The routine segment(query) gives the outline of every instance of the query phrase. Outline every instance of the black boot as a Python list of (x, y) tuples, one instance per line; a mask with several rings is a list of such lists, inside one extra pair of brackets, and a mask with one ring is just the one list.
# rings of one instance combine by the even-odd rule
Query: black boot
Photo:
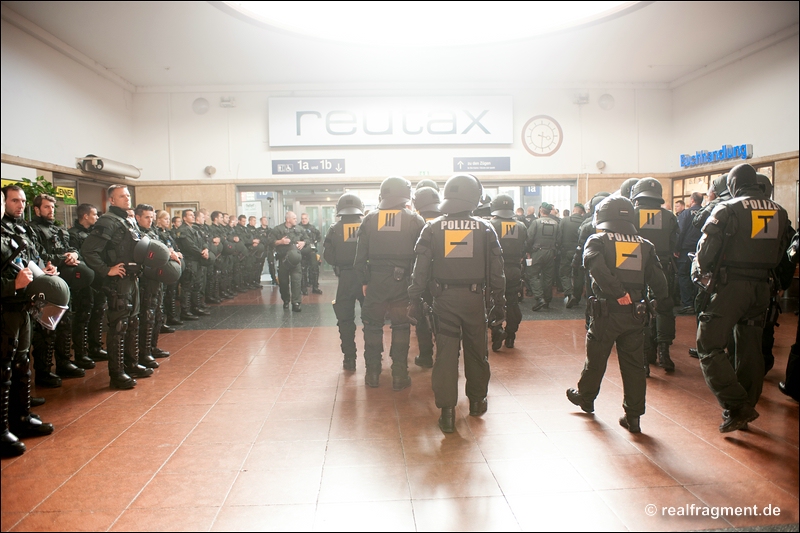
[(438, 424), (441, 430), (445, 433), (453, 433), (455, 430), (455, 408), (441, 408), (441, 415), (439, 419)]
[(75, 356), (75, 365), (83, 370), (95, 368), (96, 364), (88, 355), (88, 321), (80, 324), (76, 324), (74, 331), (73, 339)]
[(85, 371), (81, 368), (77, 367), (70, 359), (71, 353), (71, 323), (60, 324), (56, 332), (56, 350), (55, 354), (56, 364), (56, 374), (63, 378), (81, 378), (85, 376)]
[(505, 346), (510, 349), (513, 349), (515, 344), (515, 340), (516, 334), (514, 333), (508, 333), (506, 338), (505, 341)]
[(658, 346), (658, 354), (657, 354), (659, 366), (669, 373), (674, 372), (675, 368), (675, 363), (671, 360), (669, 350), (669, 344), (665, 343), (659, 343)]
[[(18, 456), (23, 454), (26, 450), (25, 446), (14, 434), (10, 432), (9, 419), (9, 411), (11, 380), (11, 360), (7, 360), (2, 362), (0, 381), (0, 400), (2, 404), (0, 408), (2, 412), (2, 423), (0, 435), (0, 454), (4, 457)], [(14, 358), (14, 350), (11, 349), (10, 357)]]
[(57, 388), (62, 386), (62, 380), (58, 375), (51, 372), (53, 361), (55, 354), (55, 339), (48, 335), (46, 343), (36, 345), (34, 354), (35, 378), (36, 387), (51, 388)]
[(637, 433), (641, 433), (640, 421), (640, 417), (626, 414), (619, 418), (619, 422), (620, 426), (628, 430), (629, 432), (639, 434)]
[(13, 405), (9, 405), (9, 429), (16, 437), (28, 437), (45, 436), (51, 434), (54, 429), (52, 424), (42, 422), (37, 416), (32, 414), (30, 410), (31, 386), (31, 377), (28, 354), (16, 352), (13, 362), (11, 380), (11, 397), (13, 397)]
[(343, 361), (343, 369), (349, 371), (356, 371), (356, 354), (345, 354)]
[(492, 347), (492, 351), (497, 352), (502, 348), (503, 342), (506, 338), (506, 334), (502, 327), (503, 326), (496, 326), (491, 328)]
[(209, 310), (202, 305), (201, 296), (199, 292), (192, 294), (193, 298), (192, 299), (193, 306), (192, 307), (192, 313), (197, 316), (208, 316), (211, 314)]
[(136, 384), (136, 380), (124, 372), (124, 342), (125, 328), (127, 328), (127, 320), (121, 326), (120, 331), (110, 331), (107, 340), (107, 345), (109, 354), (108, 365), (108, 369), (110, 377), (110, 388), (125, 390), (132, 389)]
[(425, 368), (433, 368), (433, 354), (421, 354), (415, 357), (414, 361), (416, 365)]
[(91, 359), (95, 361), (108, 361), (108, 352), (103, 349), (103, 336), (104, 324), (106, 319), (107, 303), (94, 309), (91, 318), (88, 324), (88, 335), (87, 339), (88, 345), (88, 354)]
[(191, 312), (191, 292), (188, 290), (182, 290), (181, 297), (181, 320), (190, 320), (194, 321), (199, 319), (199, 317)]
[(141, 321), (139, 331), (137, 336), (138, 344), (138, 363), (146, 368), (153, 369), (158, 368), (158, 364), (155, 360), (151, 353), (151, 349), (154, 324), (149, 314), (154, 312), (149, 310), (145, 312), (148, 316), (145, 321)]
[(159, 331), (155, 330), (153, 332), (151, 346), (151, 354), (155, 359), (161, 358), (165, 358), (170, 356), (169, 352), (162, 350), (157, 346), (159, 337)]
[[(134, 378), (141, 378), (150, 377), (153, 373), (153, 368), (157, 367), (158, 363), (151, 357), (152, 361), (145, 359), (144, 364), (140, 364), (138, 339), (139, 335), (139, 318), (135, 316), (129, 319), (129, 324), (124, 343), (124, 363), (125, 373)], [(150, 367), (153, 363), (156, 367)]]

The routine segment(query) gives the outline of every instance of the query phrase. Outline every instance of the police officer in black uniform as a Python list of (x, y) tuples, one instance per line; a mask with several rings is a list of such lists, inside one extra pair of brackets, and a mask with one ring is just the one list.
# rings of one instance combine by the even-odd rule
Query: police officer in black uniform
[[(583, 276), (585, 292), (588, 299), (592, 294), (591, 281), (588, 274), (583, 265), (583, 255), (585, 244), (589, 237), (597, 231), (594, 225), (594, 219), (593, 215), (597, 205), (605, 198), (611, 195), (607, 192), (599, 192), (593, 196), (589, 203), (589, 211), (586, 218), (578, 229), (578, 244), (574, 254), (572, 266), (577, 275)], [(585, 326), (588, 330), (590, 321), (589, 309), (588, 305), (585, 311)]]
[(506, 281), (505, 299), (506, 303), (506, 326), (504, 332), (500, 326), (492, 327), (492, 351), (499, 351), (504, 340), (507, 348), (514, 348), (516, 334), (522, 317), (518, 299), (520, 291), (523, 258), (526, 249), (527, 229), (524, 223), (514, 218), (514, 200), (510, 195), (501, 194), (494, 199), (491, 205), (491, 213), (494, 217), (491, 222), (498, 237), (501, 246), (504, 266), (504, 274)]
[[(660, 302), (649, 328), (645, 332), (645, 358), (646, 372), (649, 376), (649, 364), (657, 361), (659, 366), (669, 373), (674, 372), (675, 366), (670, 356), (669, 348), (675, 337), (675, 326), (674, 303), (671, 297), (674, 291), (674, 281), (676, 272), (673, 254), (677, 251), (677, 242), (680, 230), (675, 216), (670, 210), (660, 207), (664, 203), (661, 183), (654, 178), (649, 177), (636, 181), (631, 192), (636, 214), (636, 221), (639, 234), (654, 245), (662, 269), (668, 282), (669, 296)], [(657, 355), (652, 350), (657, 345)]]
[(620, 425), (633, 433), (641, 433), (640, 418), (645, 411), (646, 378), (643, 363), (643, 333), (647, 306), (645, 302), (648, 286), (659, 304), (668, 297), (668, 287), (653, 245), (637, 233), (634, 207), (626, 197), (610, 196), (597, 205), (594, 217), (596, 228), (602, 232), (589, 237), (584, 247), (584, 266), (589, 271), (594, 296), (589, 299), (591, 320), (586, 339), (586, 362), (576, 389), (567, 389), (568, 400), (588, 413), (592, 413), (612, 347), (616, 344), (624, 394), (623, 406), (625, 413), (619, 420)]
[(193, 210), (187, 209), (182, 212), (183, 224), (176, 230), (175, 235), (186, 263), (186, 267), (181, 278), (181, 320), (196, 320), (201, 316), (207, 316), (211, 313), (203, 305), (201, 298), (201, 290), (204, 284), (203, 266), (202, 262), (209, 259), (209, 252), (205, 237), (195, 226), (195, 214)]
[(455, 409), (458, 399), (458, 362), (460, 346), (463, 342), (466, 391), (470, 404), (470, 416), (481, 416), (488, 408), (487, 395), (490, 373), (487, 342), (487, 311), (489, 327), (501, 324), (505, 317), (505, 282), (502, 251), (495, 232), (490, 223), (469, 214), (477, 207), (482, 194), (482, 187), (478, 179), (471, 175), (459, 174), (448, 179), (443, 190), (444, 202), (439, 206), (444, 215), (426, 224), (415, 247), (416, 259), (411, 285), (408, 290), (410, 301), (408, 316), (413, 321), (423, 320), (421, 295), (429, 284), (433, 295), (433, 311), (437, 321), (436, 342), (436, 357), (432, 374), (432, 386), (437, 407), (441, 409), (439, 428), (447, 434), (455, 431)]
[(297, 217), (294, 212), (288, 211), (285, 216), (285, 222), (272, 228), (269, 239), (276, 251), (276, 257), (279, 262), (278, 271), (279, 286), (284, 309), (289, 309), (290, 303), (294, 312), (300, 312), (302, 295), (300, 286), (302, 274), (301, 267), (301, 253), (306, 244), (306, 232), (297, 226)]
[[(692, 278), (702, 283), (711, 277), (712, 295), (706, 308), (701, 314), (697, 335), (697, 344), (701, 366), (706, 382), (723, 409), (723, 422), (718, 429), (723, 433), (742, 429), (759, 416), (755, 408), (762, 390), (764, 374), (764, 360), (760, 352), (762, 330), (769, 301), (769, 271), (778, 265), (789, 244), (791, 232), (787, 213), (781, 206), (765, 197), (758, 183), (755, 169), (750, 164), (741, 164), (731, 170), (728, 177), (728, 187), (734, 199), (720, 203), (705, 223), (692, 269)], [(735, 367), (730, 362), (724, 350), (734, 326), (736, 330)], [(718, 265), (717, 279), (713, 279), (713, 273)]]
[[(415, 357), (415, 365), (425, 368), (433, 368), (434, 341), (431, 327), (433, 298), (427, 287), (422, 296), (424, 309), (426, 316), (425, 320), (419, 320), (415, 326), (419, 349), (419, 355)], [(427, 183), (435, 183), (431, 180), (422, 180), (417, 186), (414, 197), (414, 207), (426, 222), (442, 216), (438, 206), (440, 202), (438, 187), (434, 188), (427, 185)]]
[(323, 254), (326, 262), (332, 266), (338, 279), (337, 293), (333, 306), (337, 321), (343, 356), (343, 370), (355, 371), (357, 351), (355, 340), (356, 327), (355, 320), (355, 304), (363, 305), (364, 297), (362, 290), (362, 282), (353, 266), (356, 254), (357, 233), (360, 226), (364, 207), (360, 198), (355, 193), (344, 193), (337, 202), (337, 214), (340, 218), (330, 228), (324, 242)]
[(307, 295), (308, 288), (310, 285), (313, 294), (322, 294), (323, 291), (319, 288), (319, 275), (320, 259), (318, 251), (318, 245), (322, 240), (322, 236), (319, 230), (314, 225), (309, 223), (309, 218), (307, 213), (302, 213), (300, 223), (298, 227), (303, 229), (306, 233), (306, 245), (302, 251), (302, 270), (301, 291), (303, 295)]
[[(87, 357), (95, 361), (105, 361), (108, 357), (107, 353), (103, 348), (103, 333), (107, 308), (107, 300), (102, 288), (102, 280), (96, 278), (90, 286), (79, 291), (73, 295), (73, 302), (75, 310), (73, 325), (73, 342), (76, 365)], [(98, 219), (98, 213), (96, 207), (90, 204), (80, 204), (76, 210), (77, 218), (74, 224), (69, 230), (70, 245), (76, 250), (80, 250), (85, 240), (89, 235)]]
[(131, 199), (127, 187), (123, 185), (113, 185), (108, 188), (107, 195), (110, 205), (108, 212), (101, 216), (84, 242), (81, 251), (86, 263), (103, 282), (103, 288), (108, 300), (108, 314), (109, 330), (107, 334), (108, 367), (111, 389), (131, 389), (137, 384), (135, 379), (152, 376), (153, 370), (140, 365), (138, 360), (139, 298), (138, 276), (143, 266), (136, 261), (134, 249), (143, 236), (127, 218), (127, 211), (130, 207)]
[[(31, 413), (31, 374), (29, 364), (29, 353), (31, 337), (31, 297), (30, 286), (35, 279), (28, 263), (39, 259), (36, 247), (26, 229), (21, 224), (26, 201), (25, 194), (19, 186), (11, 185), (3, 187), (0, 239), (2, 246), (0, 261), (2, 265), (2, 329), (0, 369), (0, 412), (2, 416), (2, 426), (0, 430), (0, 454), (4, 457), (22, 455), (27, 449), (19, 437), (46, 436), (55, 430), (52, 424), (42, 422), (37, 415)], [(64, 307), (68, 301), (68, 290), (63, 301)], [(50, 265), (48, 272), (55, 273), (55, 269)], [(6, 216), (6, 201), (10, 209)]]
[(552, 207), (549, 203), (543, 202), (540, 208), (540, 216), (530, 224), (527, 235), (527, 244), (531, 259), (531, 265), (528, 269), (533, 291), (534, 303), (532, 310), (537, 311), (548, 307), (552, 297), (554, 266), (555, 259), (560, 237), (559, 220), (550, 214)]
[(580, 302), (583, 291), (583, 276), (573, 271), (573, 262), (575, 251), (578, 245), (579, 228), (586, 218), (585, 206), (577, 202), (573, 207), (572, 213), (560, 221), (560, 240), (559, 244), (560, 256), (559, 274), (564, 292), (566, 308), (571, 308)]
[(401, 177), (388, 177), (381, 183), (379, 209), (370, 212), (364, 219), (357, 235), (357, 250), (354, 265), (365, 284), (363, 288), (365, 298), (362, 308), (362, 320), (364, 331), (366, 372), (365, 382), (368, 387), (378, 387), (383, 349), (383, 328), (387, 315), (391, 322), (392, 338), (390, 352), (392, 363), (393, 389), (397, 391), (410, 386), (411, 380), (408, 374), (408, 354), (410, 343), (410, 323), (406, 313), (408, 305), (408, 289), (414, 258), (414, 245), (424, 224), (422, 217), (407, 208), (411, 201), (411, 183)]

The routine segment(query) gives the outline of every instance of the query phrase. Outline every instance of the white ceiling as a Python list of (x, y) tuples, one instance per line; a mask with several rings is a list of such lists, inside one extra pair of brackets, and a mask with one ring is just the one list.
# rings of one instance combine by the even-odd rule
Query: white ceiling
[[(472, 86), (537, 86), (620, 85), (669, 86), (797, 32), (799, 2), (643, 2), (641, 7), (617, 18), (572, 31), (507, 44), (451, 48), (412, 49), (387, 46), (364, 47), (322, 41), (259, 26), (236, 17), (217, 6), (219, 2), (97, 2), (9, 1), (2, 4), (141, 90), (182, 87), (239, 86), (326, 87), (340, 85), (352, 87), (412, 87), (451, 86), (463, 83)], [(463, 31), (480, 32), (480, 20)]]

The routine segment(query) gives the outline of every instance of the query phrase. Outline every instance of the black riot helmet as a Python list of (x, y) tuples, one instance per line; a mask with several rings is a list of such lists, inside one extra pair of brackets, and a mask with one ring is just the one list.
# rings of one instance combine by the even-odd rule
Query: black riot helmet
[(601, 201), (607, 197), (611, 196), (611, 193), (605, 192), (599, 192), (590, 200), (589, 207), (589, 214), (592, 214)]
[(418, 190), (424, 187), (429, 187), (435, 189), (438, 193), (440, 190), (438, 184), (434, 181), (430, 179), (424, 179), (417, 183), (415, 190)]
[(630, 199), (631, 197), (631, 192), (634, 186), (639, 180), (638, 178), (630, 178), (625, 180), (620, 187), (619, 194), (621, 196)]
[(764, 194), (767, 198), (771, 198), (773, 191), (773, 185), (768, 176), (764, 174), (758, 173), (756, 174), (758, 185), (762, 190)]
[(441, 213), (439, 209), (440, 198), (437, 190), (431, 187), (421, 187), (416, 190), (414, 197), (414, 206), (418, 212), (422, 213), (439, 215)]
[(33, 272), (34, 278), (25, 289), (25, 293), (30, 299), (32, 310), (32, 317), (36, 320), (45, 328), (51, 331), (55, 330), (59, 322), (68, 308), (70, 293), (67, 283), (61, 277), (44, 274), (33, 262), (29, 262), (28, 268)]
[(477, 208), (481, 199), (483, 190), (480, 182), (475, 176), (468, 174), (456, 174), (448, 179), (445, 185), (443, 194), (444, 200), (440, 205), (440, 209), (443, 214), (452, 214), (464, 212), (471, 212)]
[(473, 216), (482, 217), (487, 217), (491, 216), (491, 208), (492, 198), (488, 195), (483, 195), (480, 200), (478, 207), (472, 212)]
[(652, 177), (648, 177), (637, 181), (634, 185), (631, 191), (631, 200), (633, 201), (645, 198), (656, 200), (660, 203), (664, 203), (662, 187), (659, 181)]
[(728, 173), (722, 175), (715, 178), (712, 183), (712, 187), (716, 197), (725, 200), (732, 198), (730, 192), (728, 189)]
[(155, 239), (151, 239), (144, 235), (136, 244), (134, 250), (134, 261), (146, 267), (158, 268), (166, 264), (170, 257), (170, 250), (162, 243)]
[(338, 216), (347, 215), (363, 215), (364, 205), (360, 197), (353, 193), (349, 192), (342, 195), (337, 202), (336, 208)]
[(741, 196), (744, 189), (747, 188), (758, 188), (758, 180), (756, 170), (750, 165), (745, 163), (738, 165), (731, 170), (728, 176), (728, 188), (733, 197)]
[(601, 201), (595, 211), (593, 221), (594, 225), (597, 229), (626, 234), (638, 234), (635, 223), (635, 211), (633, 205), (629, 199), (621, 196), (610, 196)]
[(383, 181), (380, 188), (380, 201), (378, 207), (380, 209), (387, 209), (400, 206), (404, 206), (411, 201), (411, 185), (409, 181), (404, 178), (397, 176), (390, 176)]
[(285, 260), (291, 265), (295, 266), (300, 264), (302, 260), (302, 256), (300, 250), (296, 246), (292, 246), (286, 255)]
[(491, 202), (491, 215), (503, 218), (510, 219), (514, 217), (514, 203), (513, 199), (510, 195), (500, 194)]
[(67, 266), (65, 265), (60, 267), (59, 275), (67, 284), (72, 292), (76, 292), (90, 286), (95, 278), (95, 272), (83, 262), (81, 262), (77, 265), (73, 266)]
[(166, 264), (159, 268), (145, 267), (143, 274), (145, 278), (161, 282), (161, 283), (170, 284), (177, 282), (181, 276), (182, 270), (181, 264), (175, 261), (168, 261)]

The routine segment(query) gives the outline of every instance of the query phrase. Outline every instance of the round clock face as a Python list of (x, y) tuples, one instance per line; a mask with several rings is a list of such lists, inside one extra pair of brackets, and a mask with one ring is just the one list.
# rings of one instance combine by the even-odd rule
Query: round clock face
[(523, 144), (528, 152), (537, 157), (545, 157), (554, 154), (561, 146), (563, 139), (563, 133), (561, 127), (557, 121), (551, 117), (544, 115), (539, 115), (529, 119), (523, 128), (522, 135)]

